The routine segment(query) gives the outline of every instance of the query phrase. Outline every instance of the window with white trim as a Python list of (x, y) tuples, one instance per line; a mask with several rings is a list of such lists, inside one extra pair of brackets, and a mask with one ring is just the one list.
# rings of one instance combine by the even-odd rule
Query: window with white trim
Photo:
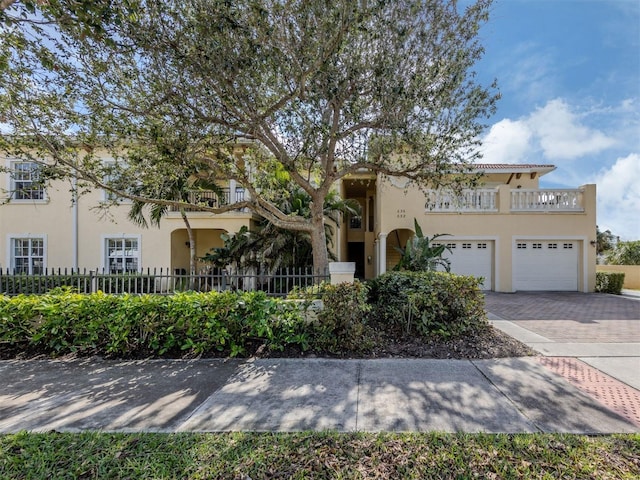
[(126, 273), (139, 271), (140, 267), (140, 241), (138, 237), (113, 237), (105, 239), (105, 267), (108, 273)]
[(10, 239), (10, 262), (11, 268), (15, 273), (22, 274), (40, 274), (44, 273), (45, 267), (45, 241), (43, 237), (26, 237), (24, 238), (16, 237)]
[(10, 187), (11, 197), (12, 201), (42, 201), (46, 200), (44, 185), (41, 182), (39, 172), (40, 167), (37, 163), (24, 161), (11, 162)]
[[(106, 185), (110, 185), (116, 188), (122, 188), (122, 181), (123, 175), (116, 161), (112, 160), (105, 160), (104, 164), (106, 172), (103, 177), (103, 183)], [(108, 202), (125, 203), (132, 202), (128, 199), (120, 196), (108, 190), (103, 190), (103, 199)]]

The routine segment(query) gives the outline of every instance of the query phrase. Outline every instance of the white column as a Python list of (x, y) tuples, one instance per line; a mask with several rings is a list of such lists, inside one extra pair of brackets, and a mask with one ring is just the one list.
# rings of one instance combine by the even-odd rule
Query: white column
[(379, 248), (378, 255), (378, 275), (381, 275), (386, 272), (386, 243), (387, 233), (379, 233), (378, 238), (378, 250)]
[(236, 203), (236, 180), (230, 179), (229, 182), (229, 203), (234, 204), (232, 203)]

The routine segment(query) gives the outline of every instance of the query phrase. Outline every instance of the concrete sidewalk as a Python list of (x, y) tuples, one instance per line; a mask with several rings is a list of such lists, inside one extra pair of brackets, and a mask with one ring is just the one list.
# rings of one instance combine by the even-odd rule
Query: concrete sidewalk
[(174, 360), (112, 361), (93, 358), (76, 360), (1, 361), (0, 369), (0, 432), (35, 431), (78, 431), (82, 430), (175, 432), (180, 431), (297, 431), (301, 430), (374, 431), (521, 432), (558, 432), (591, 433), (637, 432), (640, 428), (619, 416), (544, 367), (537, 358), (517, 358), (486, 360), (433, 360), (423, 359), (337, 360), (324, 359)]

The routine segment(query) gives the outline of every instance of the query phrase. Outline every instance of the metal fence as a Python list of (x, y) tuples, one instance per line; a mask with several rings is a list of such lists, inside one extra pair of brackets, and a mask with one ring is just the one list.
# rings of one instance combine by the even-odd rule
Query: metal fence
[(329, 279), (328, 273), (314, 272), (312, 267), (282, 269), (272, 273), (251, 269), (240, 272), (230, 272), (224, 269), (216, 269), (191, 276), (183, 269), (173, 270), (160, 268), (149, 269), (138, 272), (122, 273), (112, 273), (106, 270), (70, 269), (48, 269), (38, 274), (24, 274), (0, 269), (0, 294), (11, 296), (22, 294), (43, 294), (60, 287), (70, 287), (81, 293), (89, 293), (99, 291), (110, 294), (130, 293), (135, 294), (158, 294), (167, 295), (182, 291), (264, 291), (270, 296), (286, 296), (294, 287), (303, 288)]

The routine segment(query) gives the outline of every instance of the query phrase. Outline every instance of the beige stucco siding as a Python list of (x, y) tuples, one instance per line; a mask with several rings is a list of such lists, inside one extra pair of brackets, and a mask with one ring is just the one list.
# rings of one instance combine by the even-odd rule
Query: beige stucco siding
[(397, 256), (390, 244), (391, 232), (414, 230), (414, 217), (418, 222), (425, 236), (431, 237), (436, 234), (451, 234), (450, 240), (485, 239), (495, 242), (495, 286), (498, 291), (513, 291), (513, 248), (517, 240), (559, 239), (576, 240), (578, 247), (578, 288), (582, 291), (593, 291), (595, 287), (595, 250), (590, 243), (595, 237), (596, 185), (585, 185), (578, 188), (583, 211), (536, 211), (522, 212), (512, 211), (510, 205), (511, 189), (509, 185), (498, 186), (495, 211), (481, 212), (437, 212), (427, 209), (425, 194), (416, 188), (403, 189), (401, 181), (394, 185), (379, 178), (378, 201), (377, 234), (387, 234), (387, 264), (393, 264)]
[[(186, 228), (179, 213), (171, 212), (162, 219), (159, 226), (142, 227), (128, 220), (129, 202), (111, 206), (106, 210), (97, 209), (105, 199), (103, 190), (96, 190), (81, 196), (74, 208), (69, 184), (65, 182), (55, 182), (46, 189), (47, 197), (46, 201), (30, 202), (11, 202), (0, 207), (0, 267), (6, 268), (10, 267), (10, 239), (14, 237), (45, 237), (45, 263), (47, 268), (81, 268), (92, 269), (105, 267), (105, 240), (110, 237), (139, 238), (140, 268), (183, 268), (188, 265), (189, 250), (185, 245), (186, 240), (181, 240), (179, 244), (172, 245), (172, 232)], [(253, 220), (252, 214), (245, 212), (231, 212), (223, 215), (196, 212), (188, 214), (199, 244), (197, 254), (202, 257), (210, 248), (223, 245), (219, 233), (238, 231), (244, 224), (249, 228)], [(77, 227), (77, 244), (73, 239)]]

